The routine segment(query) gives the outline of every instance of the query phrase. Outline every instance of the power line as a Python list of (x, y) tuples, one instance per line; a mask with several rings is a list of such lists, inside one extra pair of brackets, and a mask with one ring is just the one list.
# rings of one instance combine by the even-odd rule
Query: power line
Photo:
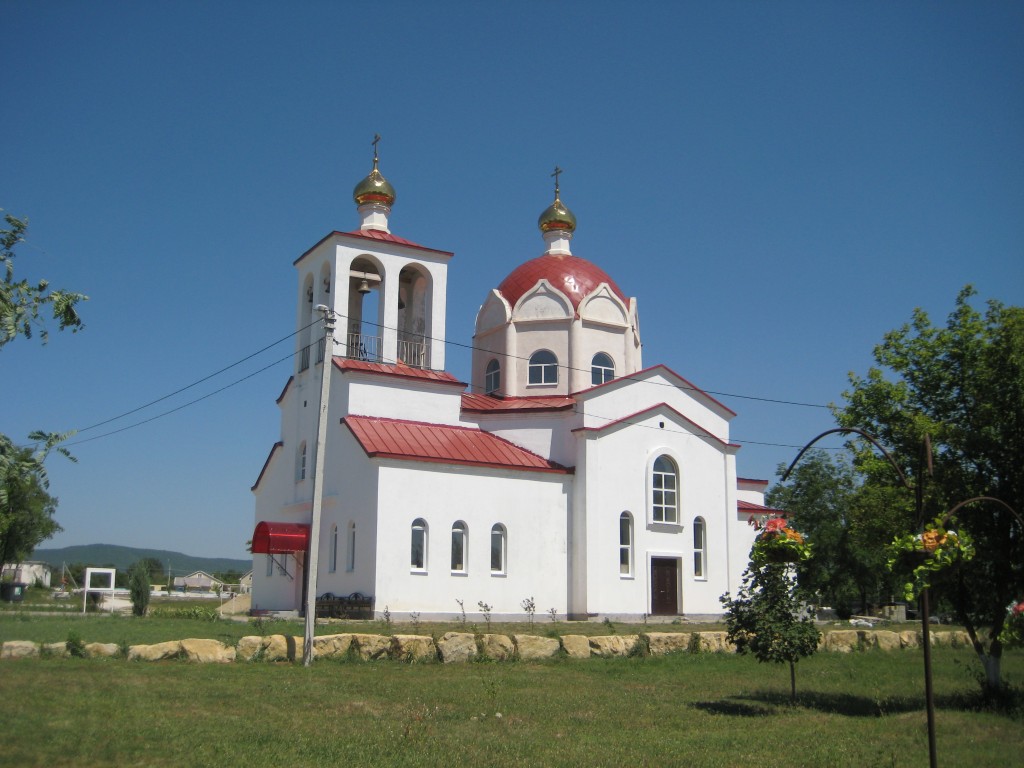
[(66, 448), (79, 445), (133, 429), (179, 411), (196, 404), (239, 384), (285, 361), (294, 357), (295, 353), (290, 354), (275, 361), (255, 371), (220, 388), (174, 408), (146, 419), (121, 428), (87, 438), (63, 444)]
[[(712, 435), (702, 435), (676, 429), (666, 429), (630, 420), (604, 416), (588, 412), (585, 416), (612, 422), (616, 422), (634, 427), (643, 428), (701, 439), (707, 442), (725, 442), (719, 437)], [(804, 445), (796, 445), (747, 440), (730, 437), (729, 442), (745, 445), (755, 445), (771, 447), (802, 449)], [(831, 450), (835, 451), (846, 450), (841, 445), (831, 447), (823, 447), (823, 450)], [(584, 416), (579, 411), (574, 409), (575, 413)]]
[[(323, 320), (317, 319), (299, 329), (224, 367), (172, 392), (117, 415), (80, 429), (78, 433), (86, 432), (129, 416), (191, 389), (259, 355), (316, 325), (321, 324)], [(130, 430), (174, 413), (196, 404), (243, 382), (293, 357), (298, 353), (291, 353), (272, 363), (205, 395), (154, 416), (118, 429), (65, 444), (69, 447), (82, 444)], [(827, 405), (701, 389), (697, 387), (658, 381), (647, 380), (640, 383), (662, 386), (689, 392), (700, 392), (720, 396), (790, 406), (829, 409)], [(497, 352), (473, 345), (445, 339), (443, 343), (472, 351), (477, 351), (505, 358), (529, 362), (530, 358)], [(774, 447), (799, 448), (803, 446), (746, 440), (735, 440), (739, 443)], [(366, 324), (384, 330), (399, 330), (363, 319)], [(559, 363), (558, 368), (589, 373), (588, 369), (578, 369)], [(437, 337), (422, 337), (434, 342), (442, 341)], [(338, 315), (338, 320), (348, 320), (348, 316)]]
[[(186, 391), (227, 371), (247, 361), (302, 332), (317, 323), (313, 322), (293, 333), (289, 334), (245, 357), (221, 369), (172, 392), (133, 409), (75, 431), (79, 433), (85, 432), (131, 415)], [(105, 434), (115, 434), (115, 432)]]

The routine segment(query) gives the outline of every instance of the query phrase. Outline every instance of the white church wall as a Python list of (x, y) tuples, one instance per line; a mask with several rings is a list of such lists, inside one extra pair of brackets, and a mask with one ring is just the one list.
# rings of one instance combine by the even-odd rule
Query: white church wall
[(576, 441), (571, 431), (579, 419), (570, 411), (556, 411), (547, 413), (530, 414), (482, 415), (467, 414), (463, 417), (465, 422), (477, 425), (482, 429), (563, 466), (574, 466), (576, 456)]
[(341, 374), (348, 389), (347, 404), (347, 413), (449, 425), (462, 424), (460, 411), (462, 388), (450, 385), (433, 385), (427, 382), (411, 382), (400, 378), (381, 375), (360, 374), (352, 371)]
[(584, 426), (600, 429), (612, 420), (640, 412), (654, 405), (665, 403), (723, 441), (728, 442), (730, 415), (721, 408), (713, 406), (700, 395), (689, 390), (676, 379), (655, 368), (632, 379), (618, 379), (599, 388), (583, 394), (578, 398), (578, 408), (584, 415)]
[[(468, 613), (480, 624), (478, 601), (491, 605), (493, 619), (525, 620), (521, 602), (532, 596), (541, 615), (553, 606), (563, 616), (566, 609), (566, 510), (572, 475), (494, 470), (452, 465), (383, 461), (380, 470), (379, 533), (377, 543), (377, 588), (375, 609), (379, 613), (387, 607), (392, 616), (406, 618), (410, 612), (418, 612), (422, 618), (449, 619), (459, 614), (458, 600), (462, 600)], [(467, 566), (464, 574), (451, 572), (452, 526), (461, 520), (468, 528)], [(418, 517), (427, 523), (427, 561), (422, 571), (411, 568), (411, 526)], [(491, 573), (491, 529), (496, 523), (504, 526), (507, 534), (505, 573)]]
[[(684, 424), (671, 422), (662, 414), (638, 421), (636, 426), (613, 428), (595, 437), (593, 433), (580, 438), (586, 442), (588, 573), (588, 612), (636, 617), (651, 611), (650, 558), (663, 557), (678, 560), (682, 611), (687, 614), (720, 614), (718, 599), (729, 583), (728, 562), (718, 554), (727, 551), (728, 521), (726, 513), (729, 464), (721, 446), (710, 444), (688, 431)], [(651, 515), (651, 467), (659, 455), (669, 455), (678, 469), (677, 523), (656, 522)], [(629, 512), (633, 521), (632, 573), (623, 576), (619, 567), (619, 522), (622, 512)], [(696, 516), (705, 519), (707, 561), (703, 578), (694, 575), (693, 523)]]

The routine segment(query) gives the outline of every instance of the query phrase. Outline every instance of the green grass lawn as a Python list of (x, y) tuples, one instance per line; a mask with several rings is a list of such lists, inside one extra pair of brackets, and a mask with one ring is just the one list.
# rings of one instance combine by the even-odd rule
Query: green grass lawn
[[(5, 729), (0, 760), (3, 765), (292, 766), (301, 765), (522, 766), (915, 766), (928, 764), (920, 651), (850, 653), (820, 653), (798, 664), (798, 704), (788, 704), (788, 669), (729, 654), (684, 654), (668, 657), (526, 663), (414, 664), (321, 660), (308, 669), (294, 664), (197, 665), (179, 661), (150, 663), (110, 659), (38, 658), (0, 661), (0, 721)], [(1024, 718), (980, 707), (971, 651), (940, 648), (934, 654), (939, 760), (943, 766), (1009, 766), (1024, 752)], [(1018, 689), (1024, 686), (1024, 654), (1016, 650), (1004, 660), (1004, 674)]]

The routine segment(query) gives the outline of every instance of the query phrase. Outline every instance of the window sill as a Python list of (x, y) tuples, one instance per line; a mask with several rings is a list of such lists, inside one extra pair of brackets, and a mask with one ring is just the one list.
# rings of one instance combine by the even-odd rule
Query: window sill
[(505, 578), (507, 577), (507, 573), (503, 572), (491, 572), (491, 577), (496, 578)]
[(647, 523), (647, 530), (655, 532), (672, 533), (674, 534), (682, 532), (684, 526), (680, 523), (674, 522), (664, 522), (649, 520)]
[(460, 577), (467, 577), (469, 572), (465, 571), (451, 571), (450, 574), (451, 576)]
[(414, 569), (409, 570), (411, 575), (421, 575), (425, 576), (429, 572), (425, 569)]
[(619, 576), (620, 580), (635, 580), (635, 575), (633, 574), (621, 574), (621, 572)]

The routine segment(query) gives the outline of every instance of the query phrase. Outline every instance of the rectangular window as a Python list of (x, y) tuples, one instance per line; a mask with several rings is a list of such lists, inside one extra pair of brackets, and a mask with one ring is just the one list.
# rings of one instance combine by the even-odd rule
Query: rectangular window
[(352, 572), (354, 569), (355, 548), (356, 540), (356, 531), (354, 523), (349, 525), (348, 538), (347, 571)]
[(492, 528), (491, 535), (491, 546), (490, 569), (492, 573), (501, 574), (505, 573), (506, 542), (505, 533), (505, 529), (500, 525), (496, 525)]
[(694, 569), (694, 577), (698, 579), (706, 579), (705, 569), (706, 551), (706, 541), (705, 524), (703, 518), (696, 518), (693, 525)]
[(273, 577), (273, 564), (274, 566), (273, 558), (270, 554), (266, 554), (266, 577)]
[(623, 513), (620, 517), (619, 535), (620, 543), (619, 547), (620, 553), (620, 575), (624, 576), (628, 576), (632, 574), (632, 519), (627, 513)]
[(411, 539), (411, 567), (415, 570), (425, 570), (426, 531), (425, 526), (421, 521), (417, 520), (413, 525)]
[(452, 530), (451, 555), (451, 570), (454, 572), (464, 573), (466, 571), (465, 554), (465, 544), (466, 532), (464, 528), (456, 526)]

